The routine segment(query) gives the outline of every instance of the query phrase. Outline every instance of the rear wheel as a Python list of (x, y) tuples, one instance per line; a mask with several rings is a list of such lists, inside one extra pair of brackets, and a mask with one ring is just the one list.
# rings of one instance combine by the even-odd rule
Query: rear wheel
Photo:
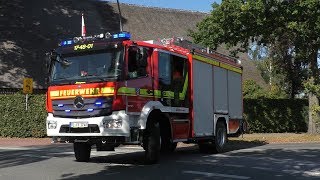
[(145, 144), (145, 157), (146, 163), (151, 164), (157, 163), (159, 159), (160, 147), (160, 131), (159, 122), (153, 122), (155, 121), (151, 122), (147, 125), (147, 128)]
[(214, 151), (218, 153), (220, 153), (224, 151), (224, 148), (227, 142), (227, 132), (225, 123), (222, 121), (218, 121), (216, 127), (216, 135), (214, 141)]
[(198, 143), (199, 149), (201, 153), (220, 153), (224, 151), (225, 146), (227, 142), (227, 132), (225, 123), (222, 121), (218, 121), (216, 125), (216, 134), (213, 140), (208, 142), (200, 142)]
[(91, 145), (89, 143), (83, 142), (74, 142), (74, 152), (76, 160), (76, 161), (81, 162), (88, 162), (90, 159), (91, 149)]

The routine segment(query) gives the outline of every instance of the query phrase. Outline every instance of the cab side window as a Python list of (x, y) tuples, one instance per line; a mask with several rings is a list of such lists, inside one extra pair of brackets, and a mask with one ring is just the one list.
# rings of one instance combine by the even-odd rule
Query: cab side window
[[(159, 90), (161, 90), (161, 102), (166, 106), (184, 107), (188, 107), (189, 104), (187, 95), (188, 93), (188, 60), (184, 57), (164, 52), (159, 52), (158, 62), (159, 82)], [(169, 95), (163, 93), (169, 93)]]
[(145, 77), (149, 74), (147, 74), (148, 56), (148, 48), (136, 46), (130, 46), (128, 52), (128, 79), (132, 79), (136, 78)]

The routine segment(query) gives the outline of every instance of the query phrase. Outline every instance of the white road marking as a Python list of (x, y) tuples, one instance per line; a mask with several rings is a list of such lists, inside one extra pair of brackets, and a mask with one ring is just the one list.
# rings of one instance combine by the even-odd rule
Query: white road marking
[(212, 165), (216, 165), (228, 167), (232, 167), (241, 168), (246, 167), (243, 165), (229, 164), (225, 164), (213, 162), (201, 161), (175, 161), (178, 163), (186, 163), (197, 164)]
[(110, 166), (122, 166), (126, 167), (139, 166), (137, 165), (132, 164), (128, 164), (114, 163), (107, 163), (109, 167)]
[(310, 176), (319, 177), (320, 177), (320, 171), (307, 171), (303, 173)]
[(226, 178), (241, 179), (250, 179), (250, 177), (243, 176), (233, 175), (224, 174), (216, 173), (203, 172), (199, 171), (183, 171), (183, 173), (191, 174), (202, 175), (209, 177), (221, 177)]
[(252, 167), (253, 169), (264, 170), (268, 170), (268, 171), (272, 170), (272, 168), (260, 167)]
[(56, 158), (53, 156), (47, 156), (32, 154), (24, 154), (20, 156), (26, 157), (39, 158), (47, 158), (45, 159), (50, 158)]
[(0, 147), (0, 150), (31, 150), (35, 149), (35, 147)]

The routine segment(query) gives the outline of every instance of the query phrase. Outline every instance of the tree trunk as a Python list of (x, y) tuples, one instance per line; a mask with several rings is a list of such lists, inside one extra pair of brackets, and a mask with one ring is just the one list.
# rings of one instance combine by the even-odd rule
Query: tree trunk
[[(309, 114), (308, 129), (308, 133), (312, 134), (319, 133), (319, 126), (317, 126), (317, 122), (320, 122), (319, 113), (317, 113), (312, 110), (314, 106), (319, 106), (319, 100), (317, 96), (311, 92), (309, 94)], [(316, 47), (310, 55), (310, 60), (309, 67), (311, 71), (311, 75), (310, 76), (309, 81), (314, 83), (315, 85), (319, 84), (319, 71), (317, 61), (318, 50)]]
[(308, 112), (309, 114), (308, 129), (308, 133), (311, 134), (316, 134), (317, 132), (316, 125), (315, 121), (320, 119), (319, 118), (319, 117), (318, 113), (314, 113), (312, 109), (312, 107), (317, 106), (319, 106), (319, 102), (318, 98), (314, 95), (315, 94), (309, 93), (308, 97), (309, 103), (309, 108)]

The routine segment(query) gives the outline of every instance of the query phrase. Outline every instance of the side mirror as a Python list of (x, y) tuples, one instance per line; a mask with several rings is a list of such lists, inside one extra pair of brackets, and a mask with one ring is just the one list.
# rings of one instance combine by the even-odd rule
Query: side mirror
[(47, 52), (46, 55), (46, 69), (48, 73), (50, 69), (50, 67), (51, 65), (53, 60), (56, 59), (57, 55), (54, 51), (50, 51), (52, 52)]
[(45, 64), (46, 68), (45, 66), (46, 71), (45, 84), (46, 85), (50, 84), (49, 83), (49, 77), (51, 69), (52, 62), (55, 58), (56, 60), (57, 55), (54, 51), (50, 51), (50, 52), (45, 53), (46, 58), (45, 59)]

